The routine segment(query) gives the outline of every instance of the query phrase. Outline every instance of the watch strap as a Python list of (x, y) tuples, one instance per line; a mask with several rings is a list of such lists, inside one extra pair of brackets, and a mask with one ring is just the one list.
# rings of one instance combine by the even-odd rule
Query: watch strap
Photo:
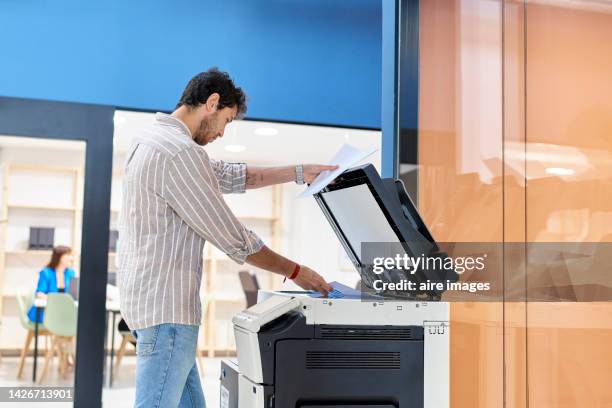
[(295, 166), (295, 170), (296, 176), (295, 182), (298, 184), (304, 184), (304, 178), (303, 169), (303, 165), (301, 164), (299, 164)]

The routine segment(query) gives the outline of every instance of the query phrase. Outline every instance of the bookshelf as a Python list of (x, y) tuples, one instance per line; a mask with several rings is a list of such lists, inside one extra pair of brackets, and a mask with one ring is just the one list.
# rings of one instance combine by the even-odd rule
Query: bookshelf
[[(0, 233), (0, 315), (2, 320), (3, 341), (0, 347), (12, 349), (22, 346), (22, 337), (10, 334), (20, 329), (18, 309), (10, 302), (20, 293), (27, 289), (33, 291), (36, 284), (38, 271), (48, 262), (52, 250), (28, 250), (29, 227), (38, 226), (55, 228), (55, 244), (68, 245), (74, 249), (75, 263), (78, 264), (81, 233), (80, 207), (82, 201), (83, 173), (80, 167), (51, 166), (5, 162), (3, 166)], [(7, 344), (7, 338), (12, 340)]]
[[(0, 293), (0, 350), (16, 350), (23, 347), (22, 329), (19, 319), (19, 312), (16, 300), (17, 294), (34, 291), (38, 277), (38, 273), (50, 258), (52, 250), (34, 250), (28, 249), (29, 226), (55, 227), (54, 245), (69, 245), (73, 250), (77, 275), (83, 272), (79, 270), (82, 226), (84, 177), (83, 162), (78, 159), (82, 152), (67, 149), (56, 151), (55, 165), (62, 161), (68, 162), (74, 166), (37, 165), (31, 162), (45, 159), (45, 155), (35, 150), (29, 158), (19, 153), (20, 147), (1, 152), (2, 194), (0, 201)], [(111, 229), (116, 228), (120, 206), (121, 192), (121, 171), (113, 171), (113, 196), (111, 202)], [(116, 252), (108, 252), (108, 270), (114, 272)]]
[[(52, 250), (28, 250), (29, 226), (55, 227), (54, 245), (69, 245), (73, 250), (75, 269), (79, 275), (82, 222), (82, 210), (84, 179), (83, 167), (78, 166), (70, 167), (27, 164), (5, 160), (2, 164), (2, 189), (0, 225), (0, 305), (1, 333), (0, 350), (13, 350), (23, 347), (22, 328), (19, 322), (19, 313), (15, 299), (17, 295), (29, 291), (33, 292), (38, 278), (38, 273), (50, 258)], [(115, 254), (109, 252), (109, 263)]]

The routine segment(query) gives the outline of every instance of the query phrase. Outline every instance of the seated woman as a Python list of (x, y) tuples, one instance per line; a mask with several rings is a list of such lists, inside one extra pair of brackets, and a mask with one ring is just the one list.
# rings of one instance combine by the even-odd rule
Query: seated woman
[[(38, 284), (36, 290), (36, 298), (46, 298), (47, 294), (61, 292), (68, 293), (70, 285), (70, 281), (75, 277), (75, 272), (72, 268), (73, 262), (73, 257), (71, 248), (64, 246), (58, 246), (53, 249), (50, 261), (46, 267), (39, 272)], [(33, 305), (28, 312), (28, 317), (32, 322), (36, 322), (36, 309)], [(40, 310), (38, 322), (43, 323), (43, 310)]]

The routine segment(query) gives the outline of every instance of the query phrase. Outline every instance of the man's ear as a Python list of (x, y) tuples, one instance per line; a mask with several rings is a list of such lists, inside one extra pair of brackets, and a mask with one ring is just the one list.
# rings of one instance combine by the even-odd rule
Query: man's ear
[(219, 93), (216, 93), (216, 92), (211, 94), (208, 98), (206, 102), (206, 108), (208, 112), (214, 112), (217, 110), (220, 97)]

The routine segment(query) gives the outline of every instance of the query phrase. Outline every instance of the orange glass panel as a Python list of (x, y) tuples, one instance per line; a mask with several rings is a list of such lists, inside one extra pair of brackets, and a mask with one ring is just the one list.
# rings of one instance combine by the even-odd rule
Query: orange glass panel
[[(546, 287), (568, 298), (573, 302), (529, 302), (527, 317), (527, 341), (529, 400), (531, 407), (612, 407), (612, 388), (608, 385), (612, 374), (612, 308), (609, 300), (612, 287), (608, 263), (596, 262), (595, 256), (610, 253), (612, 237), (612, 83), (612, 5), (608, 2), (584, 1), (528, 2), (526, 13), (526, 139), (525, 154), (526, 165), (527, 235), (530, 242), (552, 242), (573, 243), (572, 252), (567, 245), (560, 247), (559, 256), (566, 262), (559, 262), (544, 273), (535, 274), (535, 266), (529, 265), (529, 284), (527, 290), (531, 296)], [(581, 257), (576, 259), (574, 251), (581, 251)]]
[[(420, 57), (418, 203), (420, 211), (435, 238), (440, 242), (503, 242), (502, 97), (502, 16), (500, 3), (476, 0), (470, 1), (422, 0), (420, 4)], [(503, 306), (500, 302), (452, 302), (451, 310), (451, 407), (501, 407), (503, 402)]]

